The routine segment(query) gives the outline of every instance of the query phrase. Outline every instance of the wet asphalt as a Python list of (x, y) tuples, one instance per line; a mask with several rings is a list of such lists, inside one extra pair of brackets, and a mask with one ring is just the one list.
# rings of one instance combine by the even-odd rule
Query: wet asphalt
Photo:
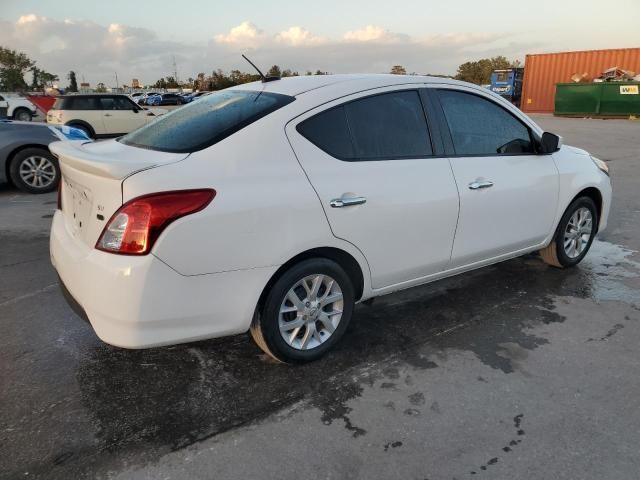
[(632, 479), (640, 477), (640, 271), (640, 125), (640, 121), (563, 119), (538, 115), (541, 126), (564, 136), (566, 143), (585, 148), (611, 164), (615, 195), (609, 225), (580, 267), (563, 271), (547, 267), (534, 254), (426, 286), (379, 298), (372, 306), (358, 305), (345, 340), (323, 360), (301, 367), (278, 366), (267, 359), (246, 335), (149, 350), (130, 351), (107, 346), (66, 306), (48, 257), (48, 230), (56, 195), (28, 196), (0, 185), (0, 478), (225, 479), (229, 478), (426, 479)]

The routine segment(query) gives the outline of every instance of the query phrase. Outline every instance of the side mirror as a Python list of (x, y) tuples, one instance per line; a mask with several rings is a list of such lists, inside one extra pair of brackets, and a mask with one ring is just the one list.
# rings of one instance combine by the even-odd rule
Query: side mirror
[(541, 153), (553, 153), (559, 150), (559, 149), (562, 144), (562, 140), (559, 136), (549, 132), (543, 132), (542, 136), (540, 141)]
[(138, 113), (140, 109), (136, 107), (133, 107), (132, 110), (134, 113)]

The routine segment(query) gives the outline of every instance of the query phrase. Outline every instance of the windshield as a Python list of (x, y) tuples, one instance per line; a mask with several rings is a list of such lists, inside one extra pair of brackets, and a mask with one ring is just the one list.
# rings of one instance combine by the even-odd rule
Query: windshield
[(278, 94), (254, 91), (232, 90), (225, 90), (207, 96), (197, 102), (186, 105), (160, 117), (147, 125), (120, 138), (119, 141), (127, 145), (168, 152), (185, 153), (201, 150), (220, 141), (261, 118), (293, 101), (294, 97)]

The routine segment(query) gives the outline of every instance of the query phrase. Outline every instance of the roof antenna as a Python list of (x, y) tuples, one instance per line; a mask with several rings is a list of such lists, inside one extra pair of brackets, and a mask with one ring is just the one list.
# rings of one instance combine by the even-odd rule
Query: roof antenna
[(241, 56), (257, 71), (260, 77), (262, 82), (264, 83), (277, 80), (280, 80), (280, 76), (265, 76), (256, 65), (243, 54)]

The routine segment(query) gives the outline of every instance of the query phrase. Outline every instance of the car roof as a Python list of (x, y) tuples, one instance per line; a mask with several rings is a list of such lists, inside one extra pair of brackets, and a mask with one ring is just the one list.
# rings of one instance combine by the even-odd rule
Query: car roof
[(118, 93), (88, 93), (86, 94), (76, 94), (62, 95), (55, 97), (58, 98), (62, 98), (67, 99), (72, 98), (89, 97), (112, 96), (121, 96), (128, 97), (129, 95), (130, 94)]
[(19, 121), (7, 119), (0, 119), (0, 125), (12, 125), (18, 127), (33, 128), (50, 127), (50, 125), (46, 123), (42, 122), (24, 121)]
[(369, 74), (330, 74), (326, 75), (311, 75), (288, 77), (267, 82), (253, 82), (237, 86), (231, 89), (255, 90), (297, 96), (307, 92), (329, 86), (348, 82), (356, 84), (363, 83), (369, 88), (397, 85), (411, 83), (443, 83), (461, 85), (468, 85), (470, 84), (446, 78), (415, 75)]

